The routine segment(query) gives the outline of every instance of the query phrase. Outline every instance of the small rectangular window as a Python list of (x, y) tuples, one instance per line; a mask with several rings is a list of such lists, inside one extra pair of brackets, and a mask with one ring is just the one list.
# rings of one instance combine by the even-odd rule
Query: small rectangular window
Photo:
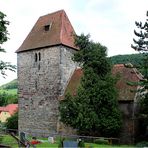
[(49, 31), (50, 25), (45, 25), (44, 28), (45, 31)]
[(35, 62), (37, 62), (37, 57), (38, 59), (37, 54), (37, 53), (35, 53)]
[(39, 57), (39, 61), (41, 61), (41, 53), (39, 51), (38, 55)]

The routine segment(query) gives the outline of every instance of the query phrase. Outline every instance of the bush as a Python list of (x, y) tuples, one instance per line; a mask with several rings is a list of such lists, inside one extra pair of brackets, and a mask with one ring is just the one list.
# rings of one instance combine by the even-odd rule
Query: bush
[(5, 125), (7, 129), (16, 129), (17, 131), (18, 127), (18, 112), (16, 112), (16, 113), (6, 120), (6, 121)]
[(79, 143), (78, 144), (79, 148), (84, 148), (85, 146), (85, 144), (83, 140), (79, 139)]
[(9, 104), (18, 103), (18, 98), (17, 94), (10, 94), (5, 92), (1, 92), (0, 95), (0, 106), (5, 106)]
[(62, 148), (63, 146), (63, 142), (65, 139), (66, 138), (60, 137), (59, 142), (58, 148)]
[(0, 143), (2, 143), (3, 138), (0, 134)]
[(136, 147), (140, 148), (147, 147), (148, 146), (148, 142), (147, 141), (143, 141), (138, 143), (137, 142)]
[(106, 140), (102, 138), (103, 139), (96, 139), (95, 138), (94, 143), (99, 144), (108, 144), (108, 140)]

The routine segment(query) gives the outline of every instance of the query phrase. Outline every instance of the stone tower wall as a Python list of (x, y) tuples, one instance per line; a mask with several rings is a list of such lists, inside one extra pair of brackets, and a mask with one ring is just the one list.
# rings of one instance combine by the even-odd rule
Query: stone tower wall
[(19, 131), (22, 131), (30, 133), (35, 133), (52, 132), (56, 132), (57, 128), (59, 112), (58, 113), (59, 98), (64, 92), (66, 86), (75, 68), (75, 63), (71, 60), (71, 56), (74, 50), (63, 46), (53, 46), (55, 47), (44, 48), (37, 50), (32, 50), (18, 53), (17, 62), (18, 60), (18, 82), (19, 104)]
[(60, 62), (60, 66), (61, 84), (60, 94), (58, 95), (62, 96), (64, 94), (65, 90), (70, 78), (71, 77), (73, 73), (76, 68), (76, 66), (77, 64), (73, 62), (71, 58), (72, 58), (74, 52), (76, 52), (75, 50), (68, 48), (66, 48), (63, 46), (62, 45), (60, 50), (61, 52), (60, 56), (61, 54), (60, 60), (61, 58)]

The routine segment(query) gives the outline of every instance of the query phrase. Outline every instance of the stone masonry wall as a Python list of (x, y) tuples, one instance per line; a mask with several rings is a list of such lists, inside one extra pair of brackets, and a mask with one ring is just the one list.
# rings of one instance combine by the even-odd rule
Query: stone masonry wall
[(123, 122), (120, 134), (120, 143), (125, 144), (133, 144), (134, 142), (135, 126), (133, 114), (134, 109), (133, 106), (133, 102), (119, 102), (119, 107), (121, 111), (122, 114), (122, 118)]
[(18, 77), (19, 109), (19, 131), (22, 131), (34, 134), (38, 133), (49, 132), (56, 132), (59, 114), (58, 109), (59, 101), (58, 99), (59, 95), (62, 95), (70, 77), (75, 68), (75, 64), (71, 61), (72, 50), (63, 46), (54, 47), (46, 48), (38, 50), (32, 50), (18, 53), (17, 62), (18, 60)]
[(61, 97), (63, 95), (69, 81), (69, 80), (73, 73), (76, 68), (76, 66), (77, 64), (73, 62), (72, 57), (74, 52), (76, 52), (76, 51), (70, 48), (66, 47), (66, 48), (63, 46), (62, 45), (60, 50), (61, 52), (60, 56), (61, 54), (60, 61), (60, 65), (61, 81), (61, 86), (60, 93)]

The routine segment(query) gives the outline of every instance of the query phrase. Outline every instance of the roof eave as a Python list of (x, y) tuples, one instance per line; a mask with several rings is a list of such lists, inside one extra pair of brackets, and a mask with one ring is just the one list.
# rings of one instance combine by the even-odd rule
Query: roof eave
[(54, 47), (54, 46), (58, 46), (62, 45), (73, 49), (74, 50), (78, 51), (80, 49), (76, 47), (71, 47), (71, 46), (63, 44), (64, 43), (60, 43), (60, 44), (49, 45), (47, 46), (34, 48), (26, 49), (22, 49), (24, 50), (19, 49), (16, 51), (14, 52), (17, 53), (24, 52), (33, 50), (37, 50), (45, 48)]

